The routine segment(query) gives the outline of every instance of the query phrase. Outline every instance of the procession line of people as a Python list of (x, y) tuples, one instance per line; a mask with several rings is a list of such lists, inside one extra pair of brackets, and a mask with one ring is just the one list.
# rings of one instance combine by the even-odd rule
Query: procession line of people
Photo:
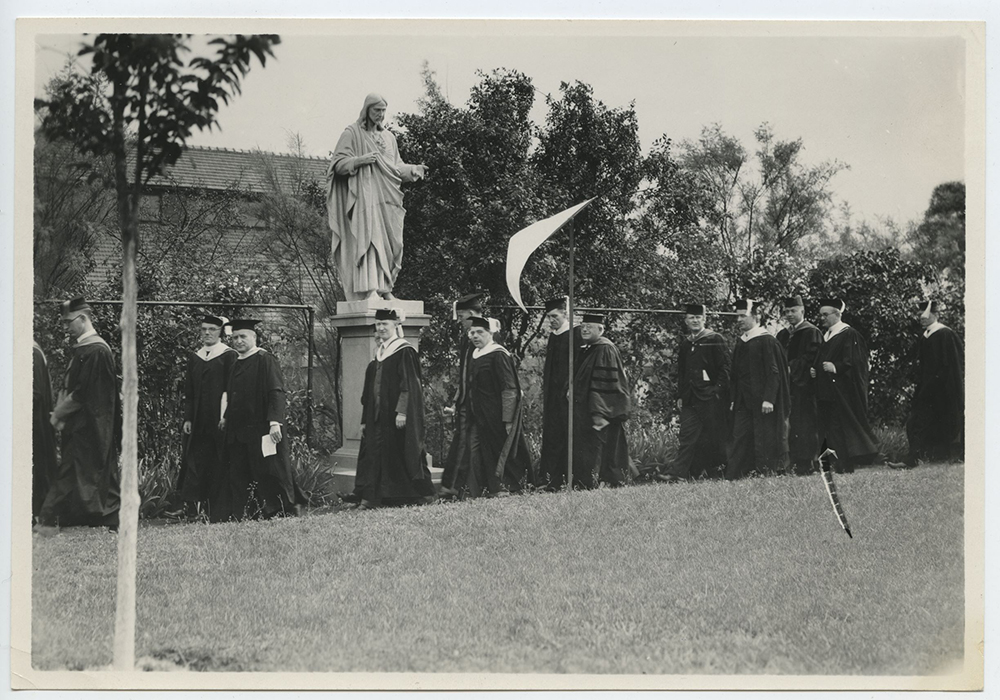
[[(201, 320), (202, 347), (189, 355), (186, 374), (182, 457), (177, 490), (183, 505), (174, 516), (203, 517), (213, 522), (294, 515), (305, 500), (295, 481), (283, 432), (286, 404), (283, 379), (277, 358), (257, 345), (256, 319), (232, 320), (208, 314)], [(94, 330), (92, 308), (82, 297), (62, 304), (62, 320), (71, 339), (70, 359), (58, 398), (53, 407), (45, 356), (37, 342), (34, 347), (33, 440), (33, 519), (36, 531), (47, 535), (67, 526), (104, 526), (117, 530), (120, 501), (118, 464), (121, 424), (119, 384), (110, 347)], [(232, 348), (220, 341), (225, 329), (231, 331)], [(61, 442), (57, 460), (55, 431), (59, 431)]]
[[(453, 317), (462, 325), (456, 390), (446, 411), (455, 429), (438, 489), (432, 484), (425, 444), (425, 411), (420, 364), (416, 348), (403, 337), (404, 313), (394, 308), (377, 309), (373, 325), (379, 345), (366, 371), (362, 401), (362, 435), (354, 491), (342, 497), (360, 508), (433, 502), (437, 498), (494, 497), (535, 488), (556, 491), (565, 487), (569, 466), (569, 415), (573, 416), (572, 459), (573, 488), (618, 487), (628, 482), (631, 466), (624, 426), (633, 408), (632, 389), (617, 347), (605, 335), (604, 316), (588, 313), (571, 326), (565, 296), (545, 302), (545, 319), (549, 332), (542, 378), (541, 456), (535, 467), (525, 438), (523, 394), (514, 357), (496, 339), (500, 323), (484, 315), (483, 294), (469, 294), (455, 301)], [(786, 327), (773, 337), (761, 325), (761, 304), (746, 298), (735, 305), (739, 336), (731, 353), (722, 335), (706, 326), (707, 309), (701, 304), (687, 305), (676, 370), (679, 431), (677, 457), (655, 476), (665, 482), (787, 473), (810, 474), (823, 444), (835, 451), (838, 472), (884, 459), (868, 417), (869, 352), (863, 335), (842, 320), (847, 305), (840, 299), (820, 300), (821, 330), (805, 319), (803, 299), (794, 295), (782, 301)], [(186, 367), (183, 448), (177, 491), (183, 505), (172, 515), (215, 522), (294, 515), (305, 501), (295, 480), (284, 432), (285, 391), (278, 359), (257, 345), (256, 320), (207, 316), (201, 321), (201, 348), (190, 354)], [(36, 342), (33, 349), (33, 519), (40, 532), (76, 525), (117, 527), (119, 500), (117, 449), (120, 438), (120, 398), (113, 353), (93, 327), (93, 311), (83, 298), (65, 301), (61, 318), (71, 339), (70, 360), (54, 405), (45, 355)], [(914, 467), (921, 459), (948, 459), (964, 431), (964, 353), (957, 334), (939, 321), (939, 304), (928, 300), (917, 309), (924, 331), (918, 342), (916, 389), (907, 426), (909, 452), (894, 468)], [(569, 343), (575, 348), (572, 368), (569, 361)], [(232, 348), (221, 341), (229, 329)], [(62, 447), (56, 457), (56, 430)]]

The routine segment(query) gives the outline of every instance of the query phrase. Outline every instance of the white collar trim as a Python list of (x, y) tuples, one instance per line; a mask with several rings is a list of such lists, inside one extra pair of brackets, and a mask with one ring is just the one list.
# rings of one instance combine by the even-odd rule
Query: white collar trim
[(939, 322), (935, 321), (925, 329), (924, 333), (924, 337), (930, 337), (934, 333), (939, 330), (945, 327), (944, 325)]
[(258, 346), (256, 346), (243, 355), (238, 355), (238, 360), (243, 360), (248, 358), (263, 350)]
[(202, 346), (197, 352), (198, 357), (204, 361), (208, 361), (217, 357), (225, 353), (234, 350), (221, 341), (211, 346)]
[(740, 338), (743, 342), (747, 342), (751, 339), (767, 334), (766, 329), (760, 326), (756, 326), (756, 327), (744, 333)]
[(570, 326), (568, 320), (563, 323), (563, 324), (558, 330), (550, 332), (553, 335), (561, 335), (568, 331)]
[(405, 339), (397, 337), (383, 344), (376, 349), (375, 359), (380, 362), (386, 359), (405, 346), (409, 346), (412, 347)]
[(500, 351), (507, 355), (510, 354), (504, 347), (494, 342), (488, 343), (488, 345), (481, 349), (474, 349), (473, 354), (473, 359), (477, 359), (485, 355), (498, 351)]
[(838, 322), (829, 328), (826, 332), (824, 336), (824, 342), (839, 334), (848, 328), (850, 328), (850, 326), (842, 321), (838, 321)]

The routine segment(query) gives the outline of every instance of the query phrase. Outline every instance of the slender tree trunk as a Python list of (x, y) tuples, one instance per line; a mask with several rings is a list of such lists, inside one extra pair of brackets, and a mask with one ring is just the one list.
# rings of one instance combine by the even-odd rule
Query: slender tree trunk
[[(125, 153), (124, 130), (116, 129), (116, 137), (120, 137), (115, 160), (115, 174), (123, 252), (123, 301), (120, 327), (122, 339), (123, 409), (119, 527), (116, 608), (113, 656), (113, 669), (121, 671), (132, 671), (135, 667), (137, 531), (139, 505), (137, 455), (137, 427), (138, 383), (136, 342), (137, 310), (136, 256), (138, 241), (138, 183), (133, 193), (127, 182)], [(116, 125), (123, 123), (116, 119)]]

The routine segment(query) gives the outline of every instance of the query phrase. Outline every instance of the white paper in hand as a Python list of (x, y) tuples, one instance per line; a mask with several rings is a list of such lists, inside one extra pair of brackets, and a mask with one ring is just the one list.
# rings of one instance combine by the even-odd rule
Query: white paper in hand
[(711, 381), (708, 374), (706, 370), (703, 369), (703, 380), (706, 381)]
[(271, 438), (270, 434), (264, 434), (261, 439), (261, 447), (262, 455), (265, 457), (271, 456), (276, 454), (276, 443)]

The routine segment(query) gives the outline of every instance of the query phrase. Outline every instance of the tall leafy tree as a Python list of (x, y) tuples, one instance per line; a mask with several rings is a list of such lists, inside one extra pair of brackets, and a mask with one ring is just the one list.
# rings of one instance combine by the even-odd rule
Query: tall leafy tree
[(35, 105), (45, 111), (40, 128), (48, 138), (69, 140), (81, 153), (111, 159), (123, 253), (122, 283), (123, 303), (121, 323), (123, 388), (122, 505), (118, 555), (119, 567), (114, 663), (117, 670), (133, 669), (135, 657), (135, 576), (136, 532), (139, 506), (137, 467), (137, 425), (138, 379), (136, 355), (136, 260), (139, 243), (139, 209), (145, 184), (175, 162), (193, 131), (214, 128), (219, 108), (240, 92), (241, 82), (248, 72), (255, 56), (263, 67), (280, 38), (270, 35), (218, 37), (208, 43), (216, 48), (215, 56), (184, 59), (190, 51), (190, 35), (99, 34), (84, 44), (78, 55), (91, 57), (89, 74), (71, 74), (53, 89), (49, 98)]
[[(637, 247), (629, 220), (637, 205), (637, 195), (643, 174), (635, 104), (612, 109), (594, 98), (591, 86), (578, 82), (560, 84), (560, 95), (547, 97), (548, 116), (539, 134), (539, 145), (532, 157), (544, 193), (553, 213), (592, 197), (598, 198), (576, 218), (577, 288), (581, 301), (623, 306), (630, 297), (633, 302), (634, 253), (644, 253), (641, 242)], [(564, 266), (568, 232), (562, 231), (554, 237), (553, 251), (560, 251), (556, 259)]]
[(719, 123), (704, 128), (698, 141), (686, 140), (681, 146), (680, 163), (696, 180), (706, 197), (702, 218), (705, 229), (714, 233), (726, 257), (726, 275), (729, 286), (729, 297), (734, 298), (748, 293), (740, 284), (740, 270), (761, 251), (782, 249), (793, 254), (805, 238), (824, 233), (829, 226), (829, 216), (834, 205), (830, 184), (834, 176), (849, 166), (839, 161), (825, 161), (817, 165), (807, 165), (802, 162), (803, 143), (801, 139), (783, 141), (776, 138), (769, 124), (764, 123), (755, 130), (756, 149), (752, 155), (736, 138), (724, 132)]
[[(401, 152), (412, 162), (425, 162), (433, 175), (407, 193), (406, 251), (396, 293), (423, 298), (441, 322), (433, 324), (421, 341), (422, 354), (440, 369), (450, 363), (449, 355), (454, 327), (444, 320), (450, 316), (450, 301), (460, 294), (475, 290), (486, 291), (495, 301), (507, 298), (504, 273), (507, 243), (510, 235), (548, 213), (538, 188), (538, 177), (529, 158), (535, 128), (529, 117), (535, 92), (529, 78), (519, 72), (501, 69), (481, 74), (464, 108), (451, 105), (442, 94), (432, 72), (424, 68), (425, 93), (415, 114), (399, 114), (398, 123), (407, 130), (399, 138)], [(514, 313), (501, 314), (511, 351), (520, 352), (520, 333), (508, 334)], [(518, 332), (528, 320), (518, 318)]]
[(946, 182), (935, 187), (923, 219), (909, 235), (914, 257), (933, 266), (940, 271), (956, 278), (965, 277), (965, 186), (963, 182)]

